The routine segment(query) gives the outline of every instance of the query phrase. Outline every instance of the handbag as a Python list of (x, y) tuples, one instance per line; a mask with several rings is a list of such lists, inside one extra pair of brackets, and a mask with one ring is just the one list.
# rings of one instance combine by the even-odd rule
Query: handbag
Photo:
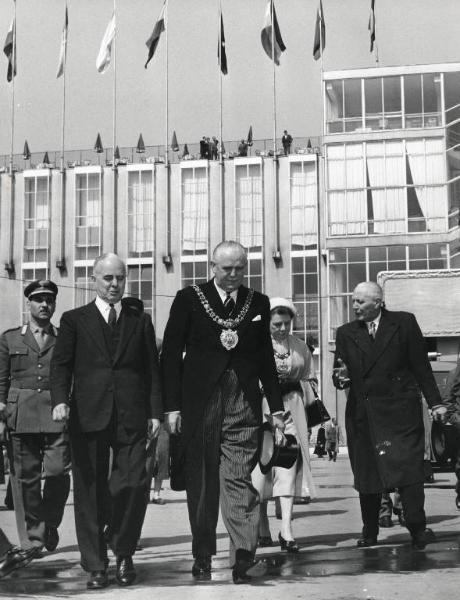
[(314, 401), (306, 406), (307, 422), (308, 428), (316, 427), (315, 426), (330, 420), (331, 418), (326, 408), (321, 400), (318, 395), (315, 389), (311, 385), (311, 388), (315, 397)]
[(170, 488), (174, 491), (185, 491), (185, 454), (182, 441), (182, 435), (178, 433), (176, 434), (171, 434), (170, 439)]

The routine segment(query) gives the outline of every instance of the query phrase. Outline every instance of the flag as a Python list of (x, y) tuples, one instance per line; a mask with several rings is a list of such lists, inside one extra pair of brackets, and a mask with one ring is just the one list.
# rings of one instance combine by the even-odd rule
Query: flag
[(152, 32), (146, 43), (148, 50), (148, 55), (147, 60), (145, 64), (145, 69), (153, 57), (159, 42), (160, 37), (162, 32), (165, 31), (166, 23), (165, 15), (166, 11), (167, 0), (165, 0), (162, 9), (158, 18), (155, 24)]
[(136, 153), (144, 153), (145, 151), (145, 145), (143, 139), (142, 134), (140, 134), (139, 137), (136, 149)]
[(189, 151), (188, 146), (187, 144), (184, 144), (184, 147), (182, 156), (183, 158), (189, 155)]
[[(5, 40), (4, 47), (3, 51), (6, 56), (8, 60), (7, 77), (7, 81), (11, 82), (14, 76), (16, 76), (17, 71), (16, 50), (16, 38), (15, 19), (13, 18)], [(14, 70), (13, 67), (13, 53), (14, 55)]]
[(176, 152), (180, 151), (179, 150), (179, 146), (177, 140), (176, 133), (174, 130), (171, 142), (171, 149)]
[(67, 47), (68, 25), (68, 9), (66, 4), (65, 15), (65, 21), (62, 33), (60, 52), (57, 73), (56, 78), (58, 78), (64, 74), (65, 67), (66, 61)]
[(23, 152), (23, 159), (25, 160), (29, 160), (31, 156), (27, 140), (25, 140)]
[[(275, 7), (273, 1), (274, 0), (268, 0), (263, 27), (261, 33), (261, 40), (263, 48), (269, 58), (273, 59), (276, 65), (280, 65), (279, 60), (281, 55), (286, 49), (282, 39), (276, 15)], [(273, 57), (272, 54), (272, 37), (273, 33), (272, 18), (272, 11), (273, 13), (273, 20), (275, 35), (273, 46)]]
[(103, 73), (107, 70), (110, 64), (111, 60), (112, 45), (114, 41), (115, 37), (116, 29), (116, 16), (114, 12), (110, 21), (107, 27), (101, 43), (100, 49), (96, 61), (96, 67), (99, 73)]
[(218, 57), (220, 64), (221, 71), (225, 76), (228, 72), (227, 65), (227, 60), (225, 42), (224, 26), (223, 21), (223, 16), (221, 11), (220, 38), (218, 52)]
[(372, 52), (374, 48), (375, 38), (375, 0), (371, 0), (371, 6), (369, 18), (368, 29), (370, 33), (370, 52)]
[(100, 133), (98, 133), (94, 148), (94, 150), (98, 153), (102, 153), (104, 149), (103, 148)]
[(43, 158), (43, 161), (42, 161), (44, 165), (50, 164), (49, 155), (48, 157), (48, 152), (45, 152), (45, 154)]
[(248, 146), (252, 146), (253, 142), (253, 136), (252, 125), (251, 125), (248, 132), (247, 141)]
[(307, 150), (311, 150), (312, 149), (312, 145), (311, 140), (312, 139), (308, 138), (307, 145)]
[(118, 145), (115, 147), (114, 158), (116, 160), (120, 160), (120, 153)]
[(322, 4), (321, 0), (318, 7), (316, 20), (313, 50), (313, 56), (315, 60), (318, 60), (322, 54), (325, 48), (326, 40), (326, 34), (324, 16)]

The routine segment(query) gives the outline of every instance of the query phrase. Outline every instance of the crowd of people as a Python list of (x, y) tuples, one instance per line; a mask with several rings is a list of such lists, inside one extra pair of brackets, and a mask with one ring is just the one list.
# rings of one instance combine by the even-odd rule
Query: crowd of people
[[(270, 298), (243, 285), (247, 260), (246, 251), (238, 242), (224, 241), (213, 250), (211, 281), (181, 289), (173, 300), (160, 351), (151, 319), (138, 299), (125, 297), (126, 265), (116, 254), (105, 254), (94, 260), (95, 301), (62, 314), (59, 330), (51, 323), (59, 288), (50, 280), (36, 280), (25, 286), (29, 323), (4, 332), (0, 338), (0, 432), (9, 450), (13, 499), (21, 547), (14, 547), (0, 530), (0, 578), (29, 563), (45, 550), (53, 552), (59, 544), (59, 528), (69, 491), (71, 470), (73, 481), (75, 526), (82, 567), (88, 573), (87, 588), (95, 590), (108, 586), (108, 547), (116, 556), (116, 582), (121, 586), (131, 586), (137, 578), (133, 558), (137, 547), (154, 477), (153, 503), (162, 504), (161, 482), (169, 476), (168, 437), (179, 440), (174, 455), (174, 489), (185, 489), (192, 536), (193, 579), (211, 579), (212, 557), (216, 552), (216, 528), (220, 509), (230, 540), (230, 564), (235, 585), (250, 581), (258, 547), (274, 545), (267, 516), (267, 500), (276, 498), (281, 525), (278, 541), (282, 552), (300, 552), (292, 528), (293, 503), (316, 497), (310, 466), (308, 407), (315, 399), (311, 349), (290, 331), (297, 311), (289, 298)], [(363, 527), (358, 548), (376, 545), (385, 503), (391, 509), (389, 491), (398, 490), (394, 503), (417, 551), (431, 541), (424, 510), (424, 443), (421, 393), (436, 419), (460, 421), (460, 371), (456, 374), (448, 401), (443, 402), (434, 381), (420, 330), (413, 314), (385, 309), (382, 290), (375, 282), (363, 282), (354, 289), (352, 303), (356, 319), (337, 330), (333, 381), (338, 389), (347, 390), (346, 433), (355, 487), (359, 494)], [(318, 431), (314, 453), (335, 463), (342, 434), (335, 417)], [(284, 450), (289, 463), (273, 461), (261, 468), (259, 434), (262, 425), (278, 451)]]

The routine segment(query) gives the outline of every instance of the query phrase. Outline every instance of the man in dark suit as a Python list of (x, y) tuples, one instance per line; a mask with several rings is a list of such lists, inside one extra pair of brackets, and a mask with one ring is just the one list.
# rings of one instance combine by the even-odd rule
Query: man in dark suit
[[(65, 425), (52, 420), (50, 405), (50, 364), (58, 333), (51, 320), (55, 311), (58, 289), (55, 283), (49, 280), (34, 280), (26, 286), (24, 292), (29, 313), (28, 324), (8, 330), (0, 336), (0, 421), (5, 420), (8, 431), (14, 477), (15, 507), (18, 529), (21, 539), (25, 519), (26, 540), (21, 540), (25, 547), (29, 545), (34, 546), (38, 553), (43, 547), (54, 552), (59, 542), (58, 528), (61, 523), (70, 488), (70, 450)], [(44, 483), (42, 491), (42, 475), (44, 475)]]
[[(267, 297), (242, 285), (247, 259), (246, 252), (240, 244), (230, 241), (219, 244), (214, 251), (212, 262), (213, 279), (199, 286), (190, 286), (178, 292), (172, 306), (164, 336), (161, 359), (163, 393), (168, 422), (172, 433), (182, 428), (185, 463), (185, 481), (189, 514), (193, 538), (192, 549), (195, 560), (192, 571), (194, 577), (205, 579), (211, 576), (211, 556), (216, 553), (216, 531), (220, 495), (222, 515), (236, 555), (232, 578), (236, 584), (250, 579), (248, 571), (253, 565), (258, 536), (259, 508), (257, 494), (251, 483), (251, 472), (257, 460), (258, 432), (262, 419), (262, 398), (259, 384), (261, 380), (272, 414), (283, 410), (269, 330), (270, 309)], [(273, 416), (278, 435), (284, 425), (281, 416)]]
[(290, 154), (292, 142), (293, 140), (292, 136), (289, 134), (287, 130), (284, 130), (284, 132), (282, 138), (282, 142), (284, 153), (286, 156)]
[(333, 374), (334, 384), (340, 389), (349, 389), (346, 411), (346, 426), (349, 455), (354, 476), (355, 489), (359, 492), (363, 525), (362, 538), (356, 543), (360, 548), (377, 544), (379, 510), (383, 491), (399, 488), (407, 527), (411, 535), (414, 548), (423, 549), (429, 540), (424, 509), (424, 430), (421, 397), (422, 392), (435, 418), (443, 419), (446, 411), (442, 404), (429, 362), (423, 337), (414, 315), (406, 312), (389, 312), (383, 306), (383, 291), (375, 282), (363, 282), (354, 289), (352, 302), (356, 320), (338, 328), (336, 338), (335, 366)]
[[(64, 313), (61, 318), (60, 333), (51, 365), (51, 395), (54, 419), (58, 421), (69, 419), (73, 471), (75, 520), (82, 567), (90, 573), (87, 588), (92, 589), (107, 587), (107, 542), (117, 557), (116, 580), (121, 585), (131, 585), (136, 575), (132, 559), (141, 530), (146, 508), (146, 439), (149, 427), (151, 436), (158, 431), (162, 409), (159, 386), (158, 357), (153, 326), (149, 315), (143, 312), (141, 302), (134, 299), (122, 299), (126, 278), (126, 266), (116, 254), (106, 254), (95, 260), (93, 272), (97, 298), (87, 305)], [(110, 448), (113, 452), (113, 462), (109, 478)]]

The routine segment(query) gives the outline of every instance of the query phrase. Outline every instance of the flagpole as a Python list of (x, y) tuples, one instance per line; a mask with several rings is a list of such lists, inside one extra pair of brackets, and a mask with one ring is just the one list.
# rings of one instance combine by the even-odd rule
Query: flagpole
[(118, 34), (117, 11), (116, 0), (113, 0), (113, 10), (115, 25), (113, 44), (113, 138), (112, 159), (113, 181), (113, 212), (114, 216), (113, 239), (113, 244), (114, 252), (117, 253), (118, 239), (118, 219), (117, 184), (118, 171), (115, 157), (116, 141), (116, 129), (117, 107), (117, 40)]
[[(63, 49), (64, 53), (63, 60), (63, 84), (62, 107), (62, 119), (61, 142), (61, 158), (60, 162), (61, 184), (61, 221), (60, 244), (60, 256), (57, 267), (61, 269), (65, 269), (65, 222), (66, 200), (66, 180), (65, 159), (65, 126), (66, 104), (66, 71), (67, 49), (67, 39), (68, 31), (64, 34), (66, 35), (65, 44)], [(65, 29), (67, 26), (68, 8), (66, 2), (65, 15)]]
[[(323, 316), (322, 287), (321, 238), (320, 187), (319, 175), (321, 174), (323, 185), (325, 185), (325, 161), (322, 151), (322, 147), (324, 147), (325, 125), (325, 100), (323, 74), (324, 73), (323, 54), (323, 29), (324, 25), (322, 5), (320, 2), (320, 25), (319, 29), (320, 39), (320, 80), (322, 105), (321, 109), (322, 113), (322, 137), (320, 147), (320, 151), (317, 155), (317, 188), (316, 201), (317, 223), (317, 260), (318, 282), (318, 332), (319, 354), (319, 384), (320, 394), (324, 389), (323, 385), (324, 375), (324, 354), (323, 349), (327, 345), (323, 345), (322, 337), (323, 333), (322, 320)], [(322, 156), (322, 169), (320, 170), (319, 162)]]
[(272, 34), (271, 38), (272, 46), (272, 57), (273, 79), (273, 156), (276, 157), (276, 77), (275, 54), (275, 39), (276, 33), (274, 19), (274, 0), (271, 0), (271, 20)]
[(270, 8), (271, 14), (271, 38), (272, 50), (273, 96), (273, 187), (275, 210), (274, 228), (276, 246), (273, 256), (277, 263), (281, 259), (280, 242), (280, 225), (279, 221), (280, 217), (279, 212), (278, 179), (277, 174), (278, 162), (276, 150), (276, 76), (275, 53), (275, 45), (276, 29), (274, 19), (274, 0), (271, 0)]
[(14, 216), (15, 200), (14, 177), (14, 167), (13, 162), (14, 158), (14, 139), (15, 117), (15, 77), (16, 55), (16, 0), (14, 0), (13, 32), (12, 61), (12, 85), (11, 108), (11, 135), (9, 172), (10, 176), (10, 233), (8, 259), (8, 271), (9, 275), (12, 275), (14, 271), (14, 265), (13, 261), (14, 253)]
[(222, 240), (225, 240), (225, 212), (224, 189), (224, 175), (223, 144), (223, 84), (222, 61), (222, 0), (220, 0), (218, 26), (218, 36), (219, 40), (218, 44), (219, 60), (219, 95), (220, 101), (219, 124), (219, 138), (220, 142), (219, 155), (219, 175), (220, 193), (222, 228)]

